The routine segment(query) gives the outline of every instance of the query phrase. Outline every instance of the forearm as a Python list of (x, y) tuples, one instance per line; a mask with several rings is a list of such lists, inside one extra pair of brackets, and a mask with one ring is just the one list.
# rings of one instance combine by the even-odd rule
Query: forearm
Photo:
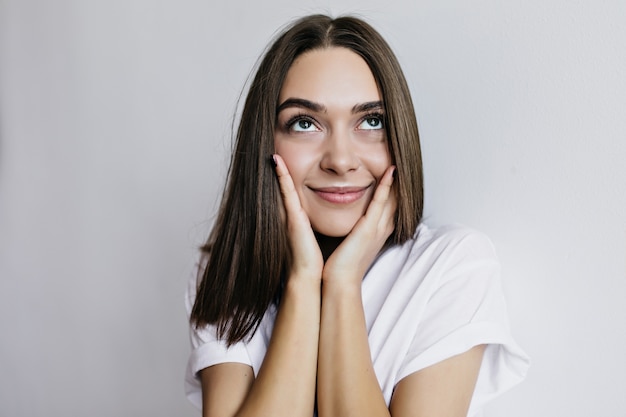
[(270, 343), (261, 368), (237, 416), (270, 416), (274, 417), (285, 416), (291, 417), (300, 416), (311, 417), (314, 408), (320, 315), (320, 287), (319, 280), (290, 279), (286, 287), (275, 323)]
[(318, 365), (318, 409), (320, 417), (374, 416), (378, 417), (390, 415), (373, 368), (369, 346), (360, 290), (360, 285), (350, 288), (337, 283), (325, 283), (323, 287)]

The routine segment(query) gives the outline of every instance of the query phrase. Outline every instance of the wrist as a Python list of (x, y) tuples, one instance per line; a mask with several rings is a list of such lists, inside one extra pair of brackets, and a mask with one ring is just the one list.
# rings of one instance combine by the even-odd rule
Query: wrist
[(312, 295), (319, 294), (321, 290), (321, 277), (312, 274), (302, 273), (291, 273), (285, 285), (285, 291), (290, 293), (307, 295), (312, 293)]
[(362, 280), (344, 279), (330, 279), (322, 278), (322, 293), (323, 297), (337, 296), (343, 299), (348, 298), (361, 298), (361, 286)]

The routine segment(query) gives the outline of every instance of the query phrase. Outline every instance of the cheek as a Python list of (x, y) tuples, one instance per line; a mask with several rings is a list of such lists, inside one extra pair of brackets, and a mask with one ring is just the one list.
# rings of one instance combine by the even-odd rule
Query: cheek
[(366, 160), (370, 170), (375, 177), (379, 180), (382, 176), (386, 170), (391, 164), (391, 157), (386, 145), (377, 150), (372, 150), (366, 154), (365, 159)]
[(275, 143), (275, 152), (282, 157), (288, 169), (296, 188), (299, 188), (307, 173), (313, 160), (313, 153), (302, 149), (303, 147), (284, 141), (277, 140)]

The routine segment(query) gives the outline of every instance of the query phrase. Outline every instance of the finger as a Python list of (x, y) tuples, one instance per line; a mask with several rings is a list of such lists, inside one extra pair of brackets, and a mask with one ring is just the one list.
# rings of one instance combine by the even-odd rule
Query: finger
[(287, 167), (282, 158), (277, 153), (272, 156), (276, 166), (275, 169), (277, 177), (278, 177), (279, 185), (285, 207), (287, 213), (295, 213), (302, 210), (301, 204), (294, 184)]
[(396, 166), (390, 166), (383, 175), (375, 191), (371, 201), (367, 209), (365, 216), (375, 219), (379, 219), (382, 215), (389, 200), (392, 192), (393, 178), (393, 174), (395, 170)]
[(395, 215), (397, 210), (397, 195), (392, 186), (392, 188), (383, 209), (379, 222), (379, 227), (387, 230), (390, 235), (395, 228), (396, 224), (396, 219)]
[(322, 255), (316, 240), (308, 217), (302, 206), (294, 184), (285, 162), (278, 154), (272, 155), (275, 166), (287, 219), (287, 226), (293, 258), (291, 268), (291, 272), (300, 277), (307, 276), (311, 276), (317, 279), (321, 278), (321, 271), (323, 267), (323, 260)]

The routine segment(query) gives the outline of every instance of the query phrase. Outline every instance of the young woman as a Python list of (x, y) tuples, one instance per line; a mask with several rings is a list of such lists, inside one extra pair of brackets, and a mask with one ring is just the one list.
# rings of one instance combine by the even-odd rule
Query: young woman
[(490, 242), (482, 234), (460, 227), (433, 229), (422, 224), (422, 168), (417, 125), (408, 88), (394, 53), (376, 31), (362, 20), (315, 15), (298, 20), (278, 37), (262, 59), (245, 101), (227, 182), (216, 222), (203, 251), (198, 277), (190, 288), (188, 303), (191, 321), (192, 351), (186, 378), (188, 397), (203, 410), (203, 416), (452, 416), (479, 415), (484, 402), (523, 379), (528, 359), (510, 337), (499, 279), (499, 267)]

